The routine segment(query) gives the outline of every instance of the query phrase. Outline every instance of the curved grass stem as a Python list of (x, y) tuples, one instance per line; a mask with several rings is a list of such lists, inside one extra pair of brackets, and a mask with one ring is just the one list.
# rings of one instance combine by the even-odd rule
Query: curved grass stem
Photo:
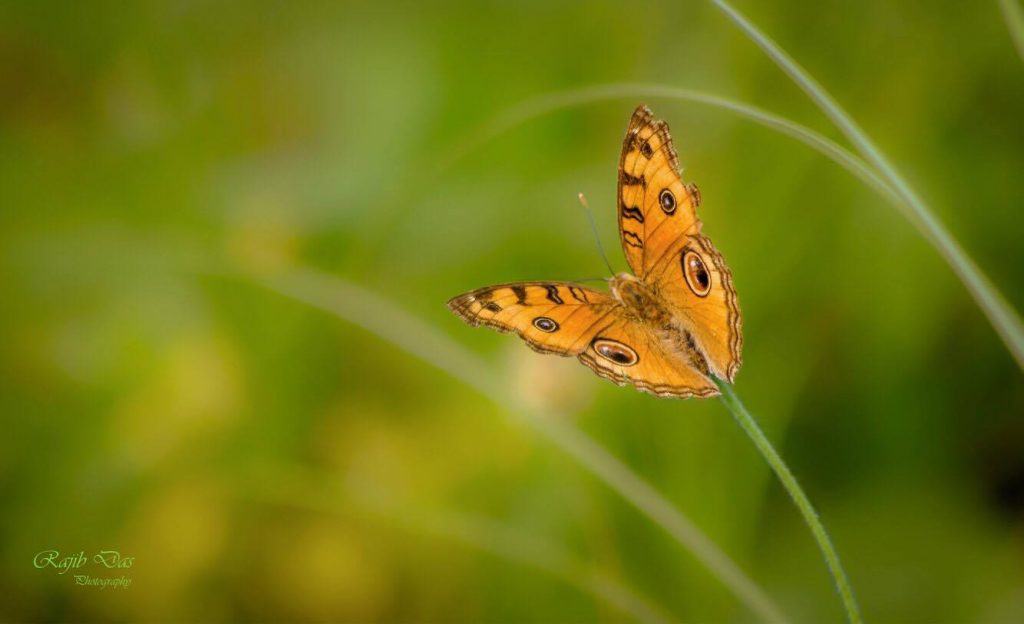
[(563, 109), (613, 99), (647, 97), (689, 102), (727, 111), (792, 138), (814, 149), (835, 162), (878, 192), (889, 201), (902, 208), (902, 199), (889, 184), (862, 160), (835, 142), (808, 128), (788, 119), (743, 102), (698, 90), (648, 83), (607, 83), (545, 94), (523, 101), (492, 116), (441, 152), (441, 156), (435, 159), (430, 178), (437, 178), (465, 156), (512, 128), (527, 121)]
[(1024, 325), (1018, 315), (987, 277), (968, 256), (929, 208), (852, 118), (824, 88), (771, 39), (723, 0), (711, 0), (724, 13), (794, 81), (844, 134), (870, 163), (874, 165), (908, 206), (911, 222), (932, 245), (955, 273), (975, 300), (1020, 367), (1024, 370)]
[(862, 622), (859, 609), (851, 587), (834, 546), (818, 515), (797, 480), (762, 431), (753, 416), (748, 412), (731, 385), (715, 378), (715, 382), (721, 391), (721, 400), (740, 426), (752, 440), (762, 456), (775, 473), (799, 510), (818, 544), (842, 600), (850, 624), (858, 624)]

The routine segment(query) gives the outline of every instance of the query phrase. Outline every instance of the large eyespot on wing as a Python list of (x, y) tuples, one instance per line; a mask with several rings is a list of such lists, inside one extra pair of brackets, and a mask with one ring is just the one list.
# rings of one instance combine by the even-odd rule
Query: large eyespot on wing
[(701, 225), (696, 213), (701, 196), (695, 185), (683, 183), (677, 154), (666, 122), (656, 119), (646, 106), (641, 105), (635, 110), (628, 126), (620, 157), (618, 187), (620, 241), (631, 269), (641, 279), (649, 272), (668, 247), (682, 236), (699, 233)]
[(600, 357), (614, 364), (624, 367), (635, 366), (639, 361), (639, 356), (636, 351), (627, 345), (618, 341), (599, 336), (592, 341), (592, 348)]
[(643, 391), (661, 397), (672, 398), (709, 397), (719, 394), (717, 387), (683, 352), (668, 351), (665, 341), (653, 336), (639, 324), (626, 316), (624, 308), (618, 308), (615, 321), (595, 334), (589, 345), (578, 355), (578, 359), (600, 376), (620, 385), (630, 384)]
[(524, 282), (486, 287), (462, 294), (450, 300), (447, 307), (472, 326), (484, 325), (501, 332), (516, 333), (535, 351), (566, 356), (577, 355), (590, 344), (594, 333), (611, 321), (611, 311), (620, 305), (608, 294), (574, 284), (557, 282)]
[(680, 259), (682, 274), (686, 283), (692, 292), (699, 297), (706, 297), (710, 293), (711, 287), (711, 278), (704, 261), (698, 252), (691, 250), (685, 250), (680, 254)]

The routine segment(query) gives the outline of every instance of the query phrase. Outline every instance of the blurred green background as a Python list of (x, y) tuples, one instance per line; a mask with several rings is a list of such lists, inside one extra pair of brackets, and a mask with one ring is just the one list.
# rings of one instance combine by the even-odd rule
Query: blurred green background
[[(748, 623), (757, 617), (672, 539), (562, 452), (473, 389), (367, 331), (266, 287), (266, 281), (312, 270), (361, 284), (487, 360), (485, 372), (527, 402), (586, 432), (656, 487), (724, 550), (797, 622), (840, 621), (843, 613), (815, 544), (783, 490), (718, 400), (664, 401), (601, 381), (573, 360), (537, 355), (510, 337), (467, 327), (445, 309), (446, 299), (467, 289), (518, 279), (581, 279), (606, 275), (575, 194), (585, 192), (616, 270), (625, 269), (615, 231), (615, 170), (625, 122), (640, 101), (671, 123), (686, 177), (702, 188), (704, 226), (733, 269), (745, 320), (745, 360), (736, 388), (815, 501), (847, 567), (867, 619), (876, 622), (1013, 622), (1024, 614), (1024, 390), (1020, 370), (959, 281), (917, 231), (861, 182), (808, 147), (718, 108), (629, 94), (556, 110), (476, 140), (502, 111), (537, 96), (611, 82), (644, 82), (693, 88), (749, 102), (840, 138), (806, 97), (721, 14), (707, 3), (376, 3), (16, 2), (0, 6), (0, 411), (0, 618), (10, 621), (630, 621), (633, 616), (573, 582), (595, 572), (638, 593), (669, 620)], [(1015, 308), (1024, 308), (1024, 69), (995, 2), (778, 2), (738, 5), (818, 78), (873, 136)], [(71, 553), (116, 549), (135, 558), (129, 589), (88, 588), (31, 562), (46, 548)]]

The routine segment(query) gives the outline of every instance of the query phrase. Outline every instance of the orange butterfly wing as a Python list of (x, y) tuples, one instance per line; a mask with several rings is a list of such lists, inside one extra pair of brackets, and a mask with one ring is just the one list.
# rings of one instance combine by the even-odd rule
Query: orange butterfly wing
[(731, 273), (721, 255), (706, 236), (698, 235), (684, 238), (666, 257), (670, 260), (654, 267), (648, 279), (654, 291), (658, 293), (666, 309), (680, 322), (693, 338), (697, 347), (702, 353), (711, 372), (721, 379), (733, 382), (742, 363), (742, 319)]
[(619, 213), (620, 235), (628, 261), (635, 274), (656, 293), (662, 303), (692, 336), (713, 374), (732, 382), (741, 365), (742, 319), (731, 274), (723, 258), (708, 238), (700, 233), (702, 225), (696, 213), (701, 198), (696, 186), (682, 181), (678, 160), (667, 123), (654, 119), (648, 107), (640, 106), (635, 111), (628, 126), (619, 165)]
[(695, 212), (701, 197), (696, 185), (682, 183), (678, 159), (666, 122), (654, 119), (650, 110), (641, 104), (634, 112), (627, 129), (620, 158), (618, 188), (620, 240), (628, 262), (635, 275), (641, 279), (680, 236), (698, 233), (702, 226)]
[(517, 333), (533, 350), (567, 356), (580, 354), (587, 347), (594, 334), (612, 322), (615, 308), (622, 306), (608, 294), (574, 284), (554, 282), (524, 282), (486, 287), (462, 294), (450, 300), (447, 307), (472, 326), (484, 325), (503, 332)]
[(685, 355), (678, 349), (670, 349), (662, 337), (657, 336), (647, 327), (628, 316), (624, 307), (620, 307), (615, 322), (594, 336), (587, 348), (578, 355), (579, 360), (599, 375), (620, 385), (631, 384), (643, 391), (662, 397), (684, 398), (713, 396), (719, 394), (718, 388), (705, 376), (684, 359)]
[(486, 287), (459, 295), (447, 303), (452, 311), (473, 326), (485, 325), (499, 331), (516, 333), (535, 351), (566, 356), (576, 356), (599, 375), (621, 385), (629, 383), (644, 391), (664, 397), (709, 396), (718, 392), (713, 384), (665, 347), (664, 342), (630, 316), (622, 304), (607, 294), (574, 284), (553, 282), (526, 282)]

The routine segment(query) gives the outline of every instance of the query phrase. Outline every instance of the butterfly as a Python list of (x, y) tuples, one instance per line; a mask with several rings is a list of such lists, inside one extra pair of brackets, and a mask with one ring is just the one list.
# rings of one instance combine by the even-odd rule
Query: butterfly
[(742, 321), (731, 273), (721, 255), (701, 232), (702, 224), (696, 213), (701, 197), (696, 185), (684, 182), (667, 123), (656, 119), (643, 104), (634, 111), (627, 128), (618, 167), (618, 224), (622, 248), (633, 274), (620, 273), (609, 279), (609, 293), (569, 282), (541, 281), (510, 283), (481, 288), (452, 298), (447, 307), (469, 324), (517, 334), (536, 352), (576, 357), (601, 377), (662, 397), (710, 397), (720, 393), (711, 376), (733, 382), (741, 365)]

